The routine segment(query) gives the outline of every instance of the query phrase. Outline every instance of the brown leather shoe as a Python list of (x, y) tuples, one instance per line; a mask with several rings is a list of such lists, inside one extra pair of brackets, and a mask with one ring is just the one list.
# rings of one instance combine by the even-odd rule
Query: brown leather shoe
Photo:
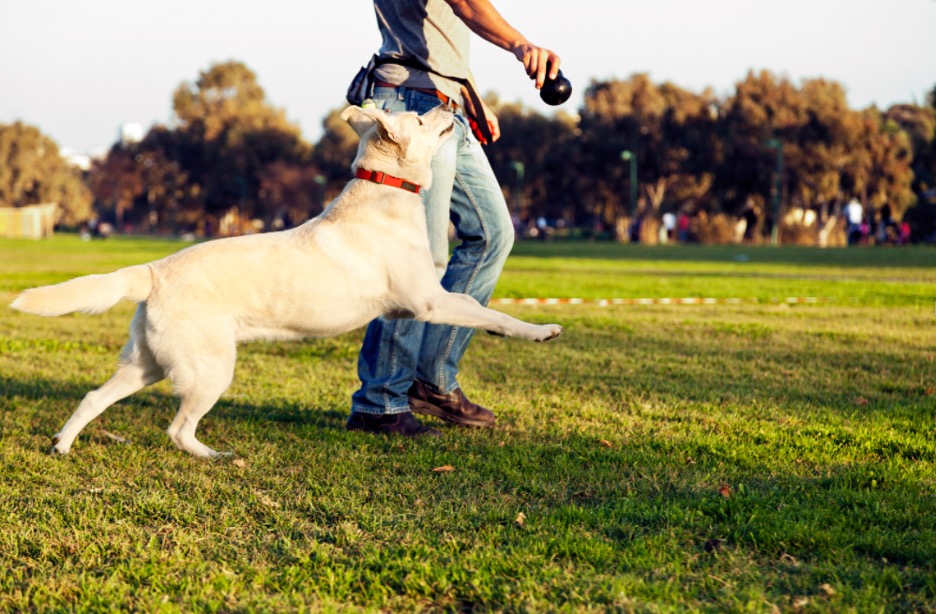
[(436, 437), (441, 435), (440, 430), (422, 425), (410, 412), (404, 412), (393, 414), (369, 414), (361, 412), (352, 412), (346, 424), (347, 430), (392, 435), (400, 435), (411, 438), (423, 436)]
[(435, 392), (428, 384), (419, 380), (415, 380), (408, 392), (410, 405), (414, 413), (436, 416), (446, 421), (460, 426), (491, 427), (495, 425), (495, 416), (491, 411), (468, 400), (459, 387), (447, 395)]

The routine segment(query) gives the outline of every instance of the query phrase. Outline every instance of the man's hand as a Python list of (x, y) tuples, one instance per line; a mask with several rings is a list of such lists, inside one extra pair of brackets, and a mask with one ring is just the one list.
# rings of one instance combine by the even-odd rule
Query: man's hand
[(499, 120), (492, 110), (482, 101), (482, 104), (485, 109), (485, 116), (487, 120), (488, 127), (492, 136), (492, 142), (496, 142), (500, 138), (501, 134), (499, 126)]
[(535, 80), (537, 90), (542, 87), (547, 78), (553, 79), (557, 77), (561, 61), (558, 55), (550, 50), (536, 46), (531, 43), (524, 41), (514, 48), (513, 52), (519, 61), (523, 63), (526, 72), (530, 78)]
[[(446, 0), (451, 6), (454, 12), (474, 32), (487, 41), (513, 53), (517, 59), (523, 63), (526, 72), (530, 78), (535, 80), (537, 89), (542, 87), (547, 77), (556, 78), (561, 60), (553, 51), (533, 45), (498, 13), (489, 0)], [(550, 69), (547, 76), (547, 65)]]
[[(495, 142), (501, 137), (501, 132), (499, 126), (499, 120), (489, 106), (483, 100), (479, 100), (482, 105), (488, 128), (491, 134), (491, 142)], [(471, 98), (467, 93), (466, 89), (462, 87), (464, 107), (467, 117), (474, 118), (478, 117)], [(479, 137), (479, 140), (484, 140)]]

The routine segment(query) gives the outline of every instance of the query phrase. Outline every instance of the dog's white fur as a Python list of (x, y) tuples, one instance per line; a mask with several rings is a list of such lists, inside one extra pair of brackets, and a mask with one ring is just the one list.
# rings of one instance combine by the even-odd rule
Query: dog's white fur
[[(359, 328), (377, 316), (410, 317), (427, 322), (479, 328), (498, 334), (542, 342), (562, 333), (560, 325), (532, 325), (484, 307), (467, 295), (446, 292), (440, 285), (430, 253), (423, 205), (419, 195), (397, 188), (354, 178), (320, 216), (287, 231), (215, 240), (193, 246), (155, 262), (128, 267), (109, 274), (84, 276), (61, 284), (26, 290), (11, 304), (13, 308), (38, 315), (55, 316), (73, 312), (101, 313), (122, 299), (139, 303), (117, 373), (99, 389), (89, 392), (53, 441), (53, 453), (67, 454), (80, 431), (110, 405), (168, 376), (181, 400), (181, 406), (167, 433), (177, 447), (201, 458), (219, 454), (195, 438), (196, 426), (232, 382), (238, 342), (256, 339), (297, 339), (309, 336), (329, 336)], [(389, 113), (350, 107), (341, 114), (362, 137), (353, 167), (377, 170), (428, 187), (431, 181), (430, 161), (437, 148), (452, 134), (453, 113), (440, 107), (420, 117), (414, 113)]]

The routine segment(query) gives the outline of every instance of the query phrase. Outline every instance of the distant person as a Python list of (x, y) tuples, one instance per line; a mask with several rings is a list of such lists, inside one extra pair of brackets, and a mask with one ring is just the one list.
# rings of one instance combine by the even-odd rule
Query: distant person
[(629, 226), (628, 229), (628, 236), (629, 242), (636, 244), (640, 244), (640, 237), (642, 225), (642, 221), (640, 217), (636, 216)]
[(875, 225), (874, 215), (868, 215), (862, 223), (860, 227), (860, 236), (859, 243), (869, 245), (872, 236)]
[(892, 225), (893, 223), (892, 210), (889, 204), (885, 203), (881, 208), (880, 213), (882, 223), (886, 225)]
[(681, 243), (687, 243), (689, 240), (690, 218), (687, 212), (683, 211), (679, 215), (677, 223), (678, 238)]
[(541, 240), (545, 241), (549, 239), (550, 229), (547, 221), (544, 216), (539, 216), (536, 220), (537, 237)]
[[(431, 252), (445, 290), (467, 294), (487, 305), (514, 240), (513, 225), (503, 193), (479, 141), (495, 142), (501, 134), (497, 119), (480, 99), (468, 63), (471, 32), (514, 55), (538, 88), (559, 73), (560, 57), (553, 52), (530, 42), (500, 16), (489, 0), (373, 0), (382, 45), (369, 68), (359, 73), (348, 93), (349, 103), (371, 103), (386, 110), (424, 113), (445, 102), (455, 106), (455, 134), (439, 150), (432, 161), (433, 183), (423, 194)], [(468, 400), (457, 382), (459, 363), (473, 335), (474, 329), (422, 323), (411, 319), (386, 320), (380, 317), (369, 324), (358, 360), (359, 389), (353, 394), (347, 429), (407, 436), (438, 435), (439, 431), (422, 425), (412, 412), (434, 415), (459, 426), (492, 427), (496, 418), (491, 411)], [(450, 219), (461, 241), (449, 260), (448, 233)]]
[(899, 243), (899, 229), (893, 217), (892, 210), (889, 204), (885, 203), (880, 210), (880, 221), (878, 231), (878, 240), (881, 244), (894, 243)]
[(671, 212), (667, 212), (662, 217), (663, 226), (665, 231), (665, 242), (670, 242), (674, 240), (675, 236), (677, 221), (676, 215)]
[(845, 212), (847, 223), (847, 241), (848, 245), (854, 245), (861, 241), (864, 234), (862, 227), (863, 223), (863, 207), (857, 199), (852, 198), (850, 202), (846, 205)]
[(899, 231), (899, 241), (901, 245), (907, 245), (910, 243), (911, 235), (911, 228), (908, 222), (905, 220), (900, 224)]
[(746, 223), (744, 235), (744, 240), (753, 241), (754, 235), (758, 220), (758, 216), (753, 202), (749, 201), (746, 205), (744, 210), (742, 216)]

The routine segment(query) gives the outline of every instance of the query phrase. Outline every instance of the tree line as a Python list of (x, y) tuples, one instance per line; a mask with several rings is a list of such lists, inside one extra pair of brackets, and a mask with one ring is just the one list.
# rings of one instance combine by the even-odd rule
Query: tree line
[[(734, 93), (720, 99), (709, 90), (698, 93), (636, 73), (627, 80), (592, 81), (585, 93), (583, 105), (575, 115), (563, 111), (548, 117), (520, 104), (487, 97), (500, 120), (503, 137), (487, 151), (519, 227), (531, 226), (538, 220), (582, 234), (623, 239), (636, 220), (657, 223), (666, 213), (693, 215), (699, 240), (725, 240), (705, 226), (745, 219), (747, 239), (762, 240), (789, 220), (837, 220), (847, 202), (857, 198), (868, 215), (908, 221), (917, 240), (934, 235), (936, 224), (936, 87), (924, 105), (902, 104), (885, 109), (849, 109), (842, 86), (826, 79), (805, 80), (799, 85), (765, 71), (751, 72), (735, 85)], [(18, 123), (0, 127), (0, 207), (54, 201), (62, 204), (61, 224), (73, 227), (95, 216), (135, 232), (225, 234), (294, 225), (319, 213), (347, 180), (358, 138), (338, 116), (338, 106), (323, 121), (323, 135), (315, 145), (304, 141), (299, 128), (268, 102), (255, 73), (240, 61), (212, 65), (193, 82), (183, 82), (172, 96), (174, 118), (169, 126), (154, 125), (140, 142), (118, 142), (82, 176), (62, 162), (56, 144), (35, 128)]]

